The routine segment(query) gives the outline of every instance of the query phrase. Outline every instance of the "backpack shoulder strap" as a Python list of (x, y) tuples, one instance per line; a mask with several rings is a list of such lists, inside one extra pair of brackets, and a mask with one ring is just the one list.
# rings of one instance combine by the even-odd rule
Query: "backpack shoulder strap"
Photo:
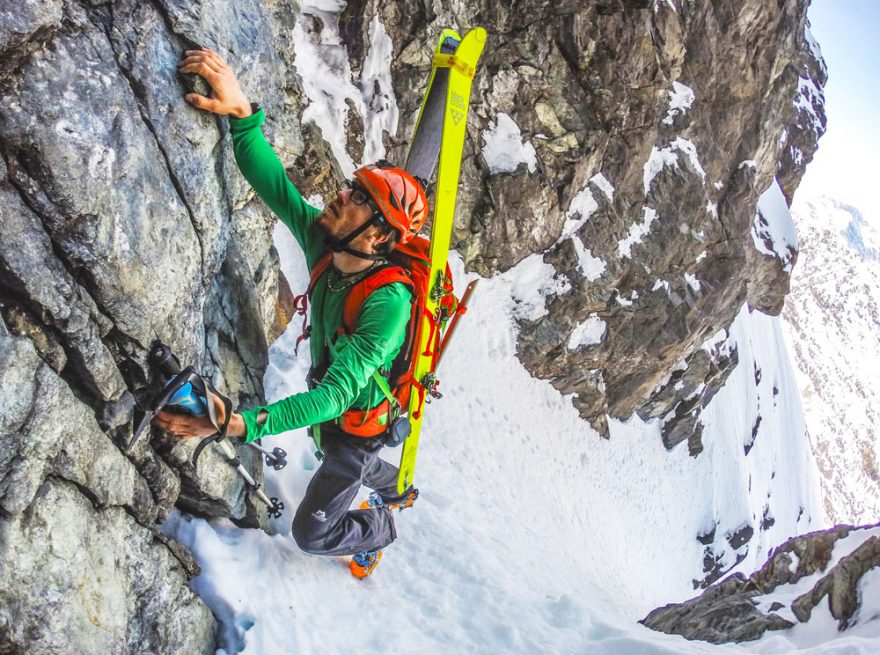
[(402, 266), (388, 265), (377, 270), (353, 286), (346, 298), (343, 311), (343, 325), (346, 331), (350, 334), (354, 332), (359, 313), (364, 302), (369, 295), (380, 288), (396, 282), (402, 282), (412, 289), (414, 285), (410, 272)]
[(295, 354), (298, 354), (298, 348), (301, 342), (309, 337), (311, 330), (309, 323), (309, 302), (314, 287), (317, 281), (328, 268), (332, 260), (332, 253), (328, 252), (320, 258), (313, 268), (310, 274), (310, 282), (305, 292), (296, 296), (293, 300), (293, 313), (303, 317), (302, 334), (297, 338), (294, 350)]
[(320, 258), (313, 268), (310, 274), (310, 280), (306, 294), (310, 295), (319, 278), (327, 271), (332, 261), (332, 252), (328, 251)]

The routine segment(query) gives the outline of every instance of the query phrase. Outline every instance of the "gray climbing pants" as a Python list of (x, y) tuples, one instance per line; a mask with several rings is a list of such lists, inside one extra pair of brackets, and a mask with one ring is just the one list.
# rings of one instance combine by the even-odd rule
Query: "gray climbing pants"
[(398, 468), (378, 457), (385, 441), (382, 437), (366, 438), (351, 436), (342, 432), (334, 425), (324, 423), (321, 428), (321, 446), (325, 454), (319, 468), (315, 473), (293, 520), (292, 535), (298, 546), (307, 553), (325, 555), (345, 555), (380, 549), (394, 541), (396, 534), (392, 512), (386, 508), (363, 510), (349, 510), (362, 484), (374, 490), (389, 502), (398, 497), (397, 490)]

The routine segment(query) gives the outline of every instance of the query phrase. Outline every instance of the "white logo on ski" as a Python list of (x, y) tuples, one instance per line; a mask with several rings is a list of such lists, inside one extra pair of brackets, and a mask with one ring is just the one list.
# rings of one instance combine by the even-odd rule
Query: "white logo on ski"
[(321, 522), (326, 522), (327, 518), (325, 513), (322, 509), (312, 513), (313, 518)]
[(450, 103), (450, 114), (452, 117), (455, 125), (458, 125), (466, 113), (467, 106), (462, 96), (452, 91)]

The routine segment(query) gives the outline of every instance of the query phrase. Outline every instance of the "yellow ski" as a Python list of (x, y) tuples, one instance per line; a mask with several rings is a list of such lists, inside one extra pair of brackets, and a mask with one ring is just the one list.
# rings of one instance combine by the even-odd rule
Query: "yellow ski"
[[(451, 30), (444, 30), (435, 55), (429, 91), (437, 81), (437, 69), (448, 69), (448, 81), (439, 152), (439, 160), (430, 243), (431, 269), (430, 273), (431, 289), (441, 288), (447, 262), (453, 222), (472, 81), (486, 40), (486, 31), (478, 27), (468, 31), (462, 39)], [(413, 482), (415, 466), (423, 414), (424, 395), (412, 393), (408, 410), (412, 431), (403, 444), (397, 490), (402, 494)], [(432, 357), (423, 354), (428, 344), (423, 341), (416, 350), (415, 378), (429, 388), (433, 388)], [(408, 162), (408, 166), (420, 134), (426, 134), (427, 124), (422, 123), (430, 100), (427, 94), (420, 115)], [(427, 300), (428, 313), (438, 312), (438, 297), (429, 292)], [(442, 47), (450, 38), (460, 41), (454, 53), (445, 52)], [(426, 164), (420, 164), (418, 170), (410, 170), (411, 174), (430, 177), (430, 171), (425, 175)], [(430, 335), (431, 329), (422, 329), (422, 335)]]

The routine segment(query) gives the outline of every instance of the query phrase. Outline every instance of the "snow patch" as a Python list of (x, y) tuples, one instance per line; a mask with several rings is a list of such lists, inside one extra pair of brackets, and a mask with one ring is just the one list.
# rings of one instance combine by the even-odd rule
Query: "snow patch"
[(483, 131), (482, 136), (485, 144), (482, 150), (482, 155), (492, 174), (515, 172), (520, 165), (525, 163), (530, 173), (536, 171), (537, 157), (535, 149), (530, 142), (523, 142), (520, 129), (510, 116), (500, 111), (494, 124), (490, 124), (489, 128)]
[(594, 313), (587, 317), (584, 321), (577, 325), (571, 334), (568, 343), (568, 349), (573, 351), (582, 346), (598, 345), (601, 342), (606, 330), (606, 326), (605, 321), (600, 318)]
[(365, 145), (363, 158), (365, 162), (373, 162), (385, 158), (385, 149), (383, 139), (383, 132), (393, 135), (397, 132), (399, 113), (393, 89), (390, 66), (392, 60), (393, 44), (378, 16), (374, 16), (370, 24), (370, 48), (361, 72), (360, 91), (367, 109), (367, 120), (365, 120)]
[(784, 270), (790, 273), (792, 269), (793, 260), (798, 248), (797, 233), (786, 201), (778, 182), (774, 180), (773, 184), (760, 196), (752, 228), (753, 243), (759, 252), (777, 258), (782, 262)]
[[(354, 85), (347, 50), (339, 32), (339, 15), (346, 5), (345, 1), (313, 0), (303, 5), (293, 30), (293, 38), (296, 68), (309, 102), (303, 113), (302, 121), (317, 125), (331, 149), (345, 176), (351, 176), (357, 166), (346, 150), (347, 136), (346, 129), (349, 119), (350, 103), (363, 118), (365, 143), (364, 156), (367, 161), (374, 161), (385, 156), (382, 132), (396, 133), (398, 112), (391, 82), (390, 67), (392, 43), (381, 23), (376, 16), (370, 24), (370, 45), (359, 86)], [(321, 27), (320, 32), (313, 31), (319, 23)]]
[(821, 130), (821, 122), (816, 112), (815, 107), (824, 105), (824, 94), (809, 77), (800, 77), (798, 87), (794, 101), (794, 107), (798, 110), (807, 114), (812, 124), (811, 128), (817, 131)]
[(669, 91), (669, 105), (667, 113), (662, 122), (667, 125), (672, 125), (676, 116), (685, 114), (692, 105), (695, 99), (695, 95), (692, 89), (676, 80), (673, 84), (673, 89)]
[(570, 202), (562, 232), (559, 241), (570, 237), (578, 257), (578, 268), (583, 276), (591, 281), (597, 280), (606, 270), (605, 262), (594, 256), (590, 250), (586, 248), (580, 237), (576, 234), (598, 208), (598, 204), (588, 186), (585, 186)]
[(658, 215), (654, 209), (647, 207), (643, 207), (644, 218), (641, 223), (637, 222), (631, 226), (627, 238), (618, 243), (618, 253), (621, 258), (627, 258), (631, 257), (631, 250), (634, 245), (641, 242), (644, 236), (649, 233), (651, 224), (657, 219)]
[(578, 257), (578, 269), (584, 277), (590, 281), (597, 281), (605, 271), (607, 267), (606, 263), (601, 259), (593, 255), (590, 249), (586, 248), (581, 239), (578, 235), (573, 235), (571, 239)]
[(609, 201), (613, 200), (614, 188), (601, 172), (593, 176), (590, 181), (600, 189)]
[(563, 276), (557, 275), (553, 266), (544, 262), (542, 255), (536, 254), (526, 258), (515, 267), (517, 274), (508, 271), (500, 276), (510, 287), (510, 293), (514, 303), (513, 314), (515, 318), (521, 320), (534, 321), (547, 314), (546, 299), (550, 296), (563, 294), (571, 290), (570, 282)]
[(568, 237), (576, 233), (587, 221), (598, 208), (598, 204), (594, 198), (590, 189), (586, 185), (570, 202), (562, 232), (561, 239)]
[(694, 275), (690, 273), (685, 273), (684, 276), (686, 282), (694, 291), (699, 292), (701, 289), (701, 284), (698, 278)]
[(632, 306), (639, 296), (638, 292), (635, 290), (633, 290), (628, 298), (619, 293), (614, 296), (616, 300), (620, 306), (627, 307)]
[(670, 287), (668, 281), (659, 278), (656, 279), (651, 291), (656, 291), (662, 288), (669, 292)]
[(644, 194), (648, 195), (652, 181), (663, 168), (670, 166), (678, 169), (679, 153), (685, 154), (690, 162), (692, 168), (704, 179), (706, 174), (701, 165), (697, 153), (696, 147), (690, 140), (678, 137), (665, 148), (653, 147), (651, 154), (643, 169)]
[[(677, 8), (673, 0), (665, 0), (665, 4), (671, 8), (674, 13), (677, 13)], [(653, 10), (655, 13), (659, 10), (661, 2), (660, 0), (654, 0), (653, 6)]]
[(813, 36), (809, 28), (810, 27), (805, 27), (805, 39), (811, 51), (815, 58), (820, 64), (823, 71), (827, 76), (827, 66), (822, 55), (820, 46)]
[(702, 344), (700, 349), (708, 353), (719, 352), (726, 353), (730, 352), (731, 345), (728, 340), (729, 334), (726, 329), (721, 329)]

